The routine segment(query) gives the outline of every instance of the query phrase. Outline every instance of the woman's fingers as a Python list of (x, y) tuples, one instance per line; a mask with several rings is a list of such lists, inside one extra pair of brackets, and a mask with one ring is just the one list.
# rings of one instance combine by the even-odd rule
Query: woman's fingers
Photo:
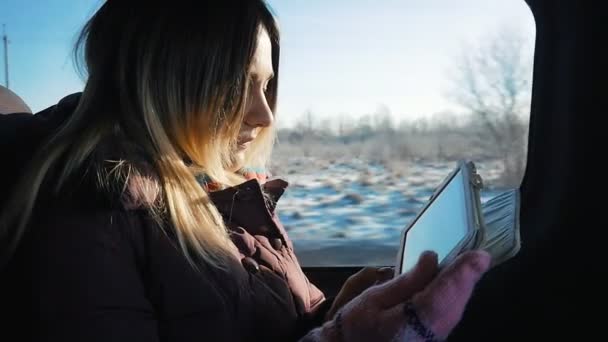
[(330, 336), (342, 335), (342, 340), (355, 342), (407, 340), (417, 341), (422, 340), (443, 339), (451, 332), (460, 319), (475, 285), (490, 264), (490, 255), (484, 252), (466, 252), (445, 269), (439, 273), (437, 255), (431, 252), (426, 252), (421, 255), (416, 266), (409, 272), (380, 285), (375, 286), (364, 292), (345, 305), (333, 320), (326, 324), (322, 330)]
[(365, 267), (350, 277), (345, 284), (348, 283), (355, 284), (359, 287), (359, 284), (366, 285), (372, 284), (378, 280), (379, 274), (379, 269), (375, 267)]
[(383, 283), (393, 278), (394, 276), (394, 268), (390, 267), (384, 267), (376, 270), (377, 278), (376, 282), (379, 283)]
[(420, 257), (415, 267), (410, 271), (374, 288), (370, 294), (377, 302), (381, 308), (388, 308), (399, 304), (411, 298), (416, 293), (425, 288), (438, 273), (438, 265), (437, 254), (433, 252), (424, 252)]
[(377, 284), (383, 283), (392, 277), (392, 268), (388, 267), (383, 268), (369, 267), (365, 267), (347, 279), (334, 301), (331, 307), (326, 314), (326, 319), (331, 319), (337, 310), (367, 289)]
[(472, 251), (460, 255), (452, 264), (448, 266), (423, 290), (414, 296), (413, 305), (421, 321), (440, 338), (445, 338), (460, 320), (476, 284), (490, 266), (491, 256), (485, 251)]
[(457, 258), (453, 263), (439, 273), (437, 255), (431, 252), (424, 252), (416, 266), (409, 272), (380, 285), (375, 286), (364, 292), (345, 305), (332, 320), (321, 329), (328, 336), (342, 335), (342, 340), (354, 342), (408, 340), (414, 341), (446, 338), (459, 321), (476, 283), (490, 265), (490, 256), (484, 252), (468, 252)]

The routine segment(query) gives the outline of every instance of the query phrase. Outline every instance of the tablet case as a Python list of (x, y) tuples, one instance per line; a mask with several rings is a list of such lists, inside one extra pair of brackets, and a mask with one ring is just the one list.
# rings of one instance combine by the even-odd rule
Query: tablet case
[(500, 194), (489, 200), (482, 205), (482, 216), (485, 222), (485, 236), (481, 247), (492, 255), (492, 261), (493, 265), (497, 265), (513, 257), (519, 252), (521, 245), (519, 217), (520, 209), (520, 194), (519, 189), (513, 189)]
[[(419, 216), (449, 182), (457, 171), (461, 171), (468, 186), (465, 187), (465, 193), (468, 219), (471, 223), (469, 235), (446, 257), (443, 264), (451, 262), (457, 255), (467, 250), (480, 249), (487, 250), (492, 256), (492, 267), (497, 265), (511, 258), (517, 254), (521, 245), (519, 224), (520, 198), (519, 189), (508, 190), (496, 196), (482, 204), (481, 199), (481, 191), (483, 187), (483, 181), (472, 161), (460, 160), (457, 167), (440, 185), (419, 214)], [(401, 245), (397, 259), (397, 269), (400, 270), (407, 232), (415, 220), (403, 231)]]

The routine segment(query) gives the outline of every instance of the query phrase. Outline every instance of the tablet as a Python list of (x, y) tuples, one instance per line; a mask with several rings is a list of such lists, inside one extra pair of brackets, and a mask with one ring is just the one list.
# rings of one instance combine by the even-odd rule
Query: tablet
[(482, 185), (481, 179), (477, 173), (473, 162), (459, 161), (457, 166), (446, 178), (413, 220), (403, 231), (401, 235), (401, 244), (397, 260), (397, 273), (401, 274), (407, 272), (416, 264), (421, 253), (428, 250), (436, 252), (439, 260), (439, 266), (443, 267), (448, 264), (458, 255), (464, 251), (478, 246), (483, 237), (481, 209), (479, 190)]

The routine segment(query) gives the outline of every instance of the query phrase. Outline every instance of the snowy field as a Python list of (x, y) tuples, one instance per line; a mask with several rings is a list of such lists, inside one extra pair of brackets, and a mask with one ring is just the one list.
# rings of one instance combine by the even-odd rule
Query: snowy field
[[(401, 231), (414, 217), (435, 189), (457, 164), (453, 162), (412, 162), (388, 169), (380, 164), (371, 164), (357, 160), (327, 162), (311, 158), (295, 158), (287, 162), (287, 174), (279, 176), (289, 182), (290, 186), (279, 202), (277, 209), (280, 217), (295, 245), (296, 251), (304, 266), (331, 266), (392, 264), (396, 256)], [(492, 181), (500, 176), (500, 162), (476, 163), (486, 185), (482, 195), (483, 202), (504, 190), (492, 188)]]

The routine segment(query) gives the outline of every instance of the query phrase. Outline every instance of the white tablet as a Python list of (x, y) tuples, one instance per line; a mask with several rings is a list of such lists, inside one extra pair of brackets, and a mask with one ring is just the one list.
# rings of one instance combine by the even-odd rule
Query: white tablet
[(401, 237), (401, 245), (398, 255), (396, 273), (400, 274), (408, 271), (416, 264), (421, 253), (430, 250), (437, 253), (440, 267), (444, 267), (463, 251), (477, 247), (483, 239), (483, 218), (481, 214), (481, 204), (479, 192), (482, 186), (482, 182), (473, 163), (466, 161), (459, 161), (458, 165), (446, 178), (413, 220), (403, 231)]

